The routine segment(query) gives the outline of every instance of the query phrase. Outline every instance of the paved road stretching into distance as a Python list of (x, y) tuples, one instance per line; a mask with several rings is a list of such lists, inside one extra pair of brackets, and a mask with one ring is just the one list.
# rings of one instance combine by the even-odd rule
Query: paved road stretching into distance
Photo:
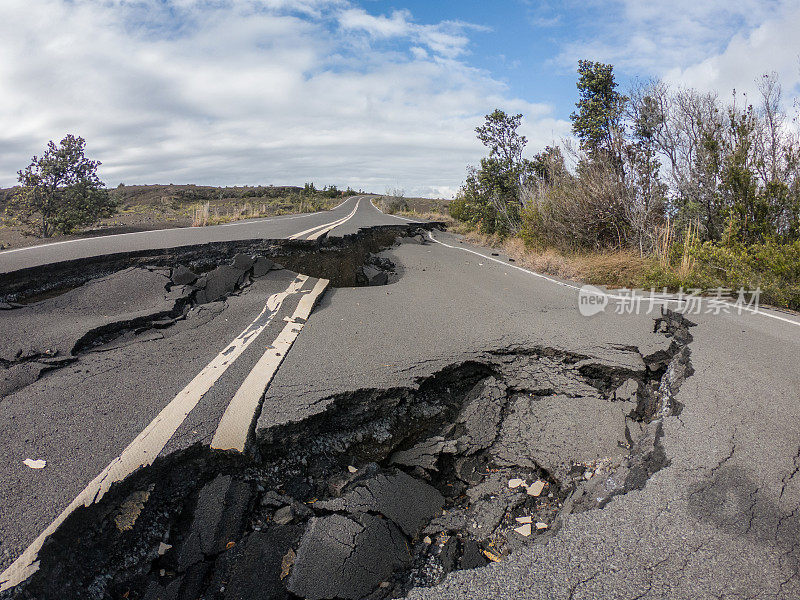
[(328, 227), (335, 224), (337, 236), (356, 232), (359, 227), (381, 224), (397, 224), (398, 218), (384, 218), (369, 205), (369, 198), (361, 196), (350, 198), (331, 211), (281, 216), (263, 219), (254, 219), (207, 227), (191, 227), (139, 232), (64, 241), (0, 252), (0, 273), (73, 259), (100, 256), (112, 253), (169, 248), (199, 244), (261, 238), (282, 239), (315, 239), (331, 231)]
[[(326, 279), (310, 277), (264, 262), (235, 264), (208, 275), (189, 312), (174, 318), (190, 291), (175, 270), (133, 268), (102, 276), (60, 296), (0, 312), (0, 330), (5, 332), (0, 410), (4, 423), (0, 446), (0, 577), (6, 588), (37, 572), (37, 553), (50, 534), (79, 507), (88, 506), (139, 467), (198, 445), (241, 452), (295, 426), (341, 409), (332, 399), (369, 391), (412, 387), (451, 367), (480, 360), (505, 361), (507, 392), (514, 401), (491, 449), (512, 464), (527, 456), (565, 481), (576, 458), (595, 465), (625, 446), (624, 402), (607, 402), (585, 385), (612, 373), (644, 373), (644, 358), (660, 355), (672, 340), (653, 334), (653, 314), (608, 310), (587, 318), (578, 311), (579, 285), (526, 271), (501, 254), (466, 244), (458, 236), (434, 230), (423, 238), (403, 238), (379, 255), (395, 264), (387, 285), (333, 288)], [(712, 311), (689, 315), (692, 375), (681, 384), (673, 401), (680, 409), (659, 421), (658, 448), (664, 455), (646, 481), (598, 508), (565, 516), (561, 525), (487, 567), (453, 571), (440, 586), (411, 590), (412, 598), (799, 598), (800, 586), (800, 318), (775, 311)], [(251, 239), (325, 239), (377, 226), (409, 223), (409, 219), (383, 214), (364, 196), (350, 198), (332, 211), (248, 221), (213, 227), (177, 229), (93, 238), (0, 252), (0, 274), (61, 261), (117, 253)], [(556, 375), (548, 375), (548, 390), (519, 398), (516, 360), (533, 355), (569, 371), (583, 364), (593, 376), (566, 384), (560, 396)], [(310, 590), (294, 580), (301, 571), (319, 575), (299, 550), (288, 585)], [(224, 278), (237, 293), (220, 293), (214, 286)], [(150, 324), (119, 333), (112, 323)], [(112, 332), (90, 339), (86, 332)]]

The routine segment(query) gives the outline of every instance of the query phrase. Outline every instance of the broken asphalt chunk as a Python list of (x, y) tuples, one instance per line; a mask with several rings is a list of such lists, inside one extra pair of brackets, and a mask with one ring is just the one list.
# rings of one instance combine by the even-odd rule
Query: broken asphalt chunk
[(194, 283), (199, 278), (196, 274), (186, 267), (181, 265), (172, 270), (171, 282), (176, 285), (189, 285)]
[(315, 509), (336, 512), (361, 513), (379, 513), (387, 517), (403, 530), (409, 537), (415, 537), (432, 518), (440, 513), (444, 504), (444, 497), (433, 487), (400, 471), (385, 473), (379, 473), (366, 479), (357, 480), (346, 488), (342, 497), (315, 503)]
[(241, 535), (244, 523), (244, 515), (249, 506), (252, 493), (249, 483), (235, 480), (229, 475), (221, 475), (206, 485), (199, 494), (191, 531), (196, 537), (202, 551), (206, 556), (224, 551), (229, 541), (238, 539)]
[(224, 587), (224, 593), (212, 597), (227, 600), (287, 600), (290, 596), (283, 583), (292, 570), (295, 556), (293, 548), (299, 543), (303, 529), (298, 524), (284, 527), (272, 528), (268, 531), (252, 533), (223, 556), (214, 576), (213, 586), (218, 590)]
[(197, 291), (195, 298), (196, 304), (205, 304), (219, 300), (234, 292), (241, 284), (246, 276), (244, 272), (231, 266), (224, 265), (216, 268), (197, 281), (196, 286), (202, 288)]
[(274, 269), (279, 268), (273, 261), (269, 259), (264, 257), (259, 257), (255, 262), (253, 266), (253, 277), (261, 277), (265, 275), (270, 271)]
[(441, 454), (456, 454), (456, 442), (440, 436), (435, 436), (420, 443), (408, 450), (395, 452), (391, 457), (390, 462), (395, 464), (412, 467), (418, 467), (432, 471), (437, 470), (436, 464)]
[(370, 265), (362, 267), (363, 274), (369, 286), (373, 286), (386, 285), (388, 282), (388, 275), (385, 271)]
[(234, 258), (232, 267), (241, 271), (246, 271), (253, 267), (255, 262), (254, 258), (250, 256), (243, 254), (237, 254)]
[(287, 588), (291, 593), (309, 600), (324, 600), (338, 598), (349, 600), (357, 600), (366, 596), (391, 576), (396, 569), (406, 567), (411, 563), (411, 556), (403, 535), (391, 522), (372, 514), (363, 513), (353, 517), (336, 514), (311, 519), (298, 548), (291, 574), (287, 580)]
[(473, 540), (466, 540), (463, 545), (463, 551), (459, 567), (462, 569), (473, 569), (485, 566), (488, 562), (484, 555), (482, 553), (478, 544)]

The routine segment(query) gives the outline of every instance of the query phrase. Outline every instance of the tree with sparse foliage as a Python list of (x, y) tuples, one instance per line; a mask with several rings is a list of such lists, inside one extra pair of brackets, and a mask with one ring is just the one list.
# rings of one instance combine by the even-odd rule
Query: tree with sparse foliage
[(58, 145), (50, 141), (44, 154), (40, 157), (34, 156), (28, 167), (18, 172), (18, 180), (21, 186), (10, 203), (8, 212), (19, 221), (33, 226), (42, 237), (49, 237), (56, 233), (69, 234), (80, 228), (96, 223), (99, 219), (113, 214), (116, 204), (97, 175), (97, 169), (101, 163), (87, 159), (84, 154), (85, 139), (68, 134)]

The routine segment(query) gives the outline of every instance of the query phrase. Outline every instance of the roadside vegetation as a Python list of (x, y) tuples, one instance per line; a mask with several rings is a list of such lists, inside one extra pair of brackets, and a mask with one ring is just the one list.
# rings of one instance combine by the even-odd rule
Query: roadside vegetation
[(735, 295), (738, 289), (761, 290), (761, 300), (777, 306), (800, 309), (800, 143), (785, 108), (781, 87), (775, 74), (764, 75), (757, 84), (760, 96), (755, 104), (735, 94), (726, 103), (717, 95), (689, 89), (675, 89), (660, 81), (638, 83), (624, 95), (618, 91), (612, 65), (580, 60), (578, 68), (578, 101), (571, 117), (578, 146), (565, 142), (527, 158), (523, 155), (527, 140), (518, 131), (523, 115), (509, 115), (498, 108), (475, 131), (490, 153), (477, 167), (471, 167), (464, 185), (448, 210), (473, 239), (504, 246), (533, 267), (558, 275), (618, 287), (699, 290)]
[(443, 222), (449, 227), (456, 226), (456, 221), (449, 215), (448, 208), (451, 201), (443, 199), (421, 198), (406, 198), (404, 190), (396, 188), (387, 188), (385, 195), (377, 197), (372, 201), (384, 213), (415, 219), (422, 219)]
[(192, 202), (189, 206), (192, 221), (191, 225), (196, 227), (222, 224), (244, 219), (266, 217), (297, 213), (313, 212), (331, 209), (341, 203), (343, 199), (358, 193), (348, 188), (343, 191), (333, 185), (317, 190), (313, 183), (307, 183), (304, 188), (263, 186), (236, 188), (214, 188), (190, 186), (190, 190), (182, 190), (176, 198), (178, 207), (187, 203), (181, 201), (188, 199)]

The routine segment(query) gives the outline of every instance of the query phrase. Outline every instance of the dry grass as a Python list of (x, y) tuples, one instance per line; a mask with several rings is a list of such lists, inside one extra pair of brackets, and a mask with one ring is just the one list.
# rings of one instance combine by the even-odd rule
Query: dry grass
[(659, 262), (660, 266), (664, 269), (670, 268), (670, 250), (674, 240), (675, 230), (670, 218), (667, 216), (665, 226), (657, 228), (656, 243), (654, 250), (655, 255)]
[(646, 272), (653, 264), (653, 259), (640, 257), (638, 253), (630, 251), (611, 251), (584, 253), (565, 253), (552, 249), (539, 250), (528, 248), (520, 238), (506, 238), (501, 240), (495, 236), (488, 236), (473, 231), (466, 234), (464, 239), (478, 245), (495, 248), (512, 258), (520, 265), (540, 273), (583, 283), (599, 284), (614, 288), (624, 287), (629, 288), (640, 288)]
[(450, 229), (458, 223), (450, 215), (437, 212), (419, 212), (412, 210), (409, 211), (404, 211), (397, 213), (398, 216), (402, 216), (407, 218), (443, 222), (448, 229)]
[(329, 209), (340, 202), (340, 198), (315, 201), (302, 199), (287, 209), (276, 208), (265, 203), (240, 202), (236, 203), (229, 202), (212, 204), (208, 202), (192, 206), (190, 213), (192, 221), (192, 227), (202, 227), (223, 224), (246, 219), (277, 216), (284, 214), (303, 213)]
[(693, 271), (695, 264), (695, 259), (690, 253), (692, 248), (696, 245), (699, 240), (699, 223), (690, 223), (686, 230), (680, 268), (678, 274), (681, 279), (685, 279)]

